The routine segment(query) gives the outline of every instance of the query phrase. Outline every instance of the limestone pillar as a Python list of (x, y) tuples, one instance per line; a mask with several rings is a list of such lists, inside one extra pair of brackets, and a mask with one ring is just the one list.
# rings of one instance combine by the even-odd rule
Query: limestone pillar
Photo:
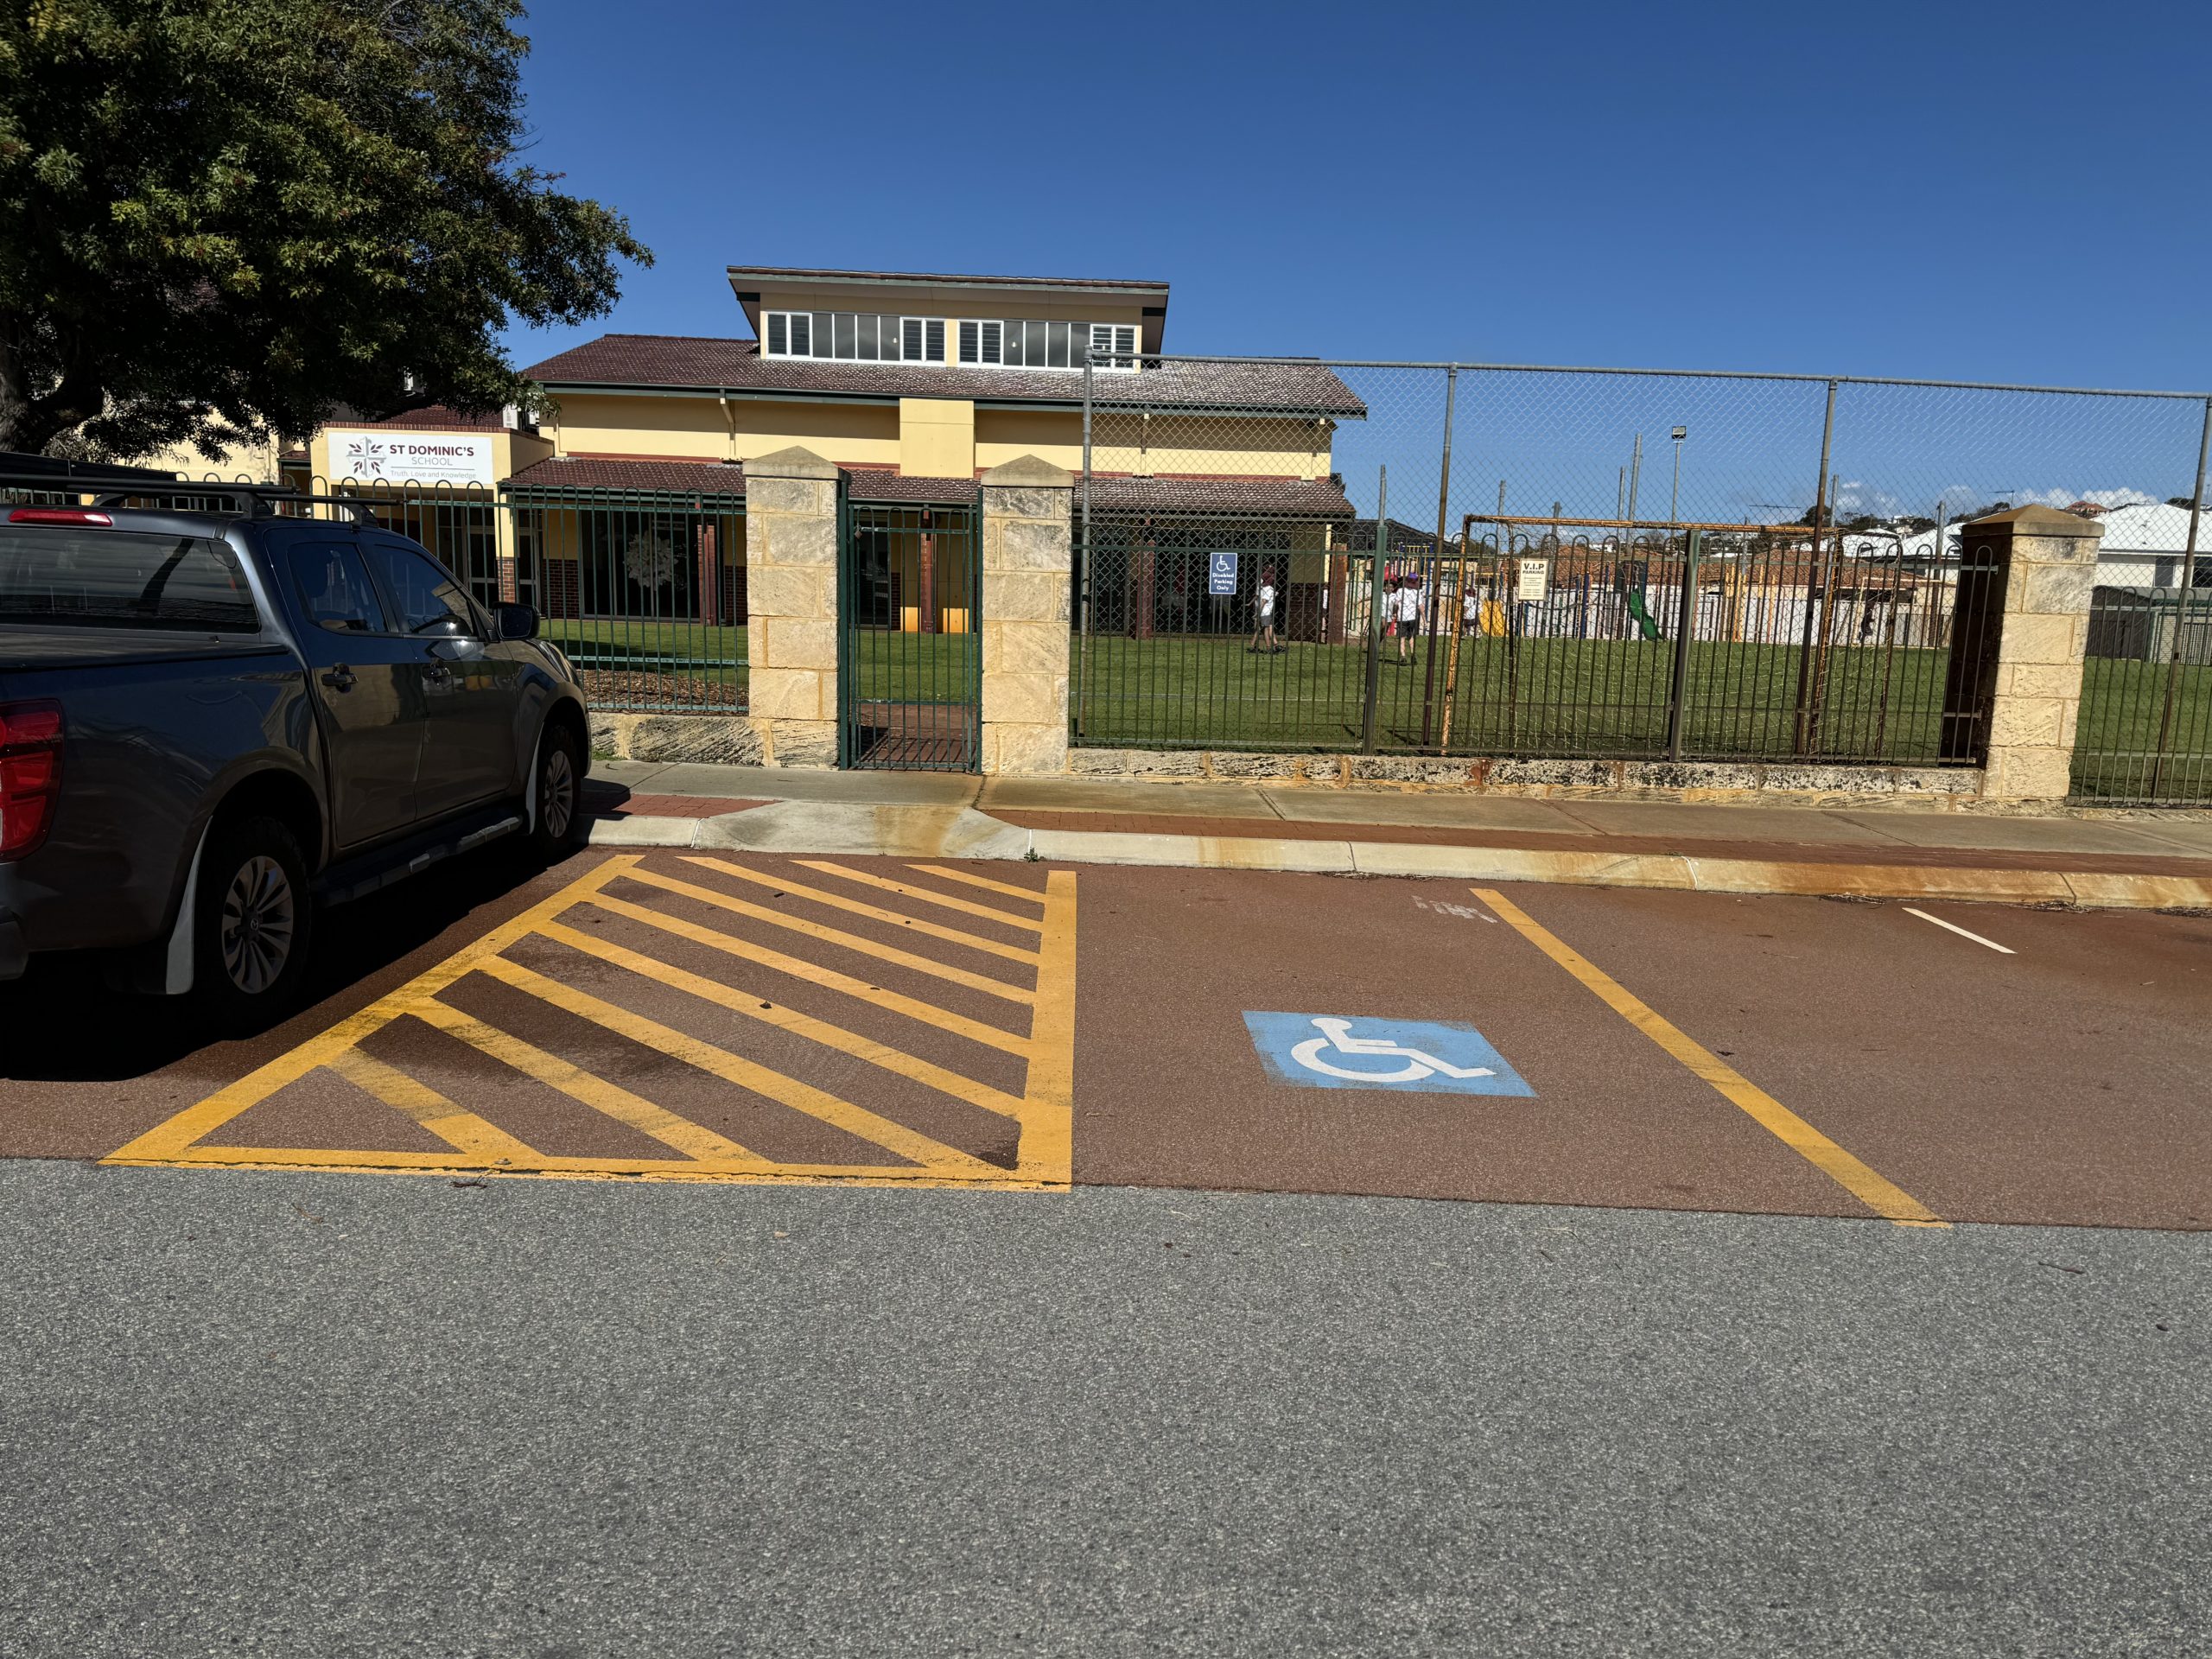
[(2029, 506), (1970, 522), (1961, 530), (1961, 554), (1941, 742), (1943, 759), (1982, 760), (1985, 798), (2022, 801), (2063, 799), (2070, 791), (2070, 769), (2101, 524), (2096, 521), (2044, 506)]
[(838, 508), (843, 475), (836, 466), (803, 448), (792, 447), (745, 463), (749, 720), (761, 741), (763, 765), (831, 768), (836, 762)]
[(982, 478), (982, 770), (985, 772), (1058, 772), (1065, 770), (1068, 747), (1072, 474), (1033, 455), (1024, 455), (986, 472)]

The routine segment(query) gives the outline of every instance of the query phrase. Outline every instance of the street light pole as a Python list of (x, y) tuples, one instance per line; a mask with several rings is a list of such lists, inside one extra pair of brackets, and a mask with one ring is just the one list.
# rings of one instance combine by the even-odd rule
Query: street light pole
[(1679, 524), (1679, 490), (1681, 465), (1683, 443), (1687, 436), (1687, 426), (1677, 425), (1672, 429), (1671, 435), (1674, 444), (1673, 487), (1670, 498), (1670, 523)]

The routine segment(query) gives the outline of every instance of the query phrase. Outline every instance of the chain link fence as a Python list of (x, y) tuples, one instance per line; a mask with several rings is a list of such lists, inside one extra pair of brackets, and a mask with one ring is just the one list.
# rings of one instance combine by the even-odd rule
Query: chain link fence
[(1085, 372), (1085, 466), (1079, 483), (1071, 719), (1075, 742), (1101, 747), (1964, 766), (1979, 760), (1987, 711), (1950, 696), (1993, 642), (1955, 624), (1962, 522), (2035, 503), (2100, 516), (2107, 524), (2100, 582), (2168, 626), (2093, 629), (2075, 779), (2082, 794), (2120, 800), (2204, 798), (2212, 673), (2196, 650), (2212, 561), (2193, 556), (2208, 400), (2202, 395), (2076, 391), (1839, 378), (1165, 357)]

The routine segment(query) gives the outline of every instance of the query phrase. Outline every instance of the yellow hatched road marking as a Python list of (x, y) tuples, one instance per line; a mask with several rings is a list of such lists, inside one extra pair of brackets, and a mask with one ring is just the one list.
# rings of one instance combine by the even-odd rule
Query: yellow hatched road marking
[(1935, 1212), (1851, 1154), (1695, 1041), (1493, 889), (1471, 889), (1521, 934), (1669, 1054), (1877, 1214), (1903, 1225), (1947, 1226)]
[(486, 1160), (535, 1160), (540, 1155), (531, 1147), (410, 1076), (356, 1049), (334, 1056), (328, 1066), (339, 1076), (413, 1119), (426, 1130), (445, 1141), (458, 1152)]
[(749, 1090), (807, 1114), (920, 1166), (998, 1173), (995, 1166), (836, 1096), (500, 957), (484, 969), (520, 989)]
[[(689, 862), (1037, 969), (1036, 988), (1007, 983), (642, 868), (642, 855), (615, 855), (376, 1001), (133, 1140), (105, 1162), (277, 1169), (775, 1182), (832, 1179), (866, 1185), (1065, 1191), (1071, 1180), (1075, 876), (1051, 875), (1046, 893), (1009, 892), (1045, 906), (1038, 951), (1014, 947), (709, 858)], [(502, 953), (530, 937), (543, 938), (856, 1058), (1020, 1123), (1019, 1162), (1010, 1170), (510, 960)], [(442, 1001), (439, 993), (477, 971), (769, 1101), (807, 1114), (907, 1162), (777, 1163)], [(584, 934), (559, 918), (581, 905), (618, 913), (1026, 1058), (1023, 1091), (1016, 1096), (794, 1010), (761, 1007), (749, 993)], [(639, 1158), (543, 1154), (406, 1071), (363, 1052), (361, 1041), (408, 1015), (421, 1019), (506, 1066), (664, 1141), (678, 1156)], [(452, 1152), (204, 1146), (205, 1136), (320, 1068), (327, 1071), (448, 1142)], [(632, 880), (1032, 1008), (1027, 1036), (955, 1014), (822, 965), (604, 893), (616, 880)], [(918, 873), (962, 880), (964, 873), (917, 866)]]
[(430, 996), (581, 901), (584, 897), (639, 863), (641, 855), (614, 856), (559, 892), (490, 931), (459, 952), (347, 1019), (137, 1137), (103, 1161), (122, 1162), (175, 1158), (226, 1122), (346, 1051), (408, 1010), (412, 1001)]
[(790, 1032), (1004, 1116), (1020, 1119), (1022, 1104), (1020, 1098), (803, 1013), (769, 1003), (748, 990), (704, 977), (557, 923), (541, 929), (545, 936), (660, 983), (669, 985), (763, 1024)]
[(1027, 1075), (1020, 1150), (1022, 1166), (1059, 1171), (1063, 1179), (1071, 1179), (1073, 1057), (1076, 1006), (1076, 876), (1064, 870), (1048, 874), (1041, 944), (1044, 960), (1039, 970), (1039, 996), (1032, 1033), (1032, 1057)]
[(505, 1032), (431, 999), (423, 999), (408, 1012), (493, 1058), (690, 1157), (742, 1160), (766, 1166), (769, 1162), (746, 1147)]
[(1034, 967), (1040, 959), (1038, 952), (976, 936), (949, 927), (793, 882), (768, 876), (734, 863), (686, 855), (686, 861), (755, 884), (895, 925), (910, 928), (919, 933)]
[(794, 861), (800, 866), (906, 897), (989, 920), (1001, 925), (1032, 931), (1041, 931), (1042, 922), (1011, 913), (994, 906), (892, 880), (858, 868), (802, 859)]
[(1028, 1004), (1035, 1001), (1035, 994), (1028, 988), (957, 968), (868, 938), (781, 912), (639, 867), (626, 873), (626, 879), (747, 917), (1009, 1001)]
[(592, 897), (591, 903), (596, 907), (738, 957), (840, 992), (1019, 1057), (1027, 1058), (1031, 1046), (1027, 1038), (859, 980), (739, 938), (601, 893)]
[(1042, 891), (997, 880), (980, 875), (938, 866), (915, 864), (907, 867), (913, 871), (945, 880), (962, 883), (1042, 905), (1047, 903), (1047, 894)]

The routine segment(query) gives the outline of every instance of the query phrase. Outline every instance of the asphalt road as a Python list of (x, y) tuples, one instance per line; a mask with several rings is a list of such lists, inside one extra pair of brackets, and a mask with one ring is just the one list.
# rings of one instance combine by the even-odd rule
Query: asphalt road
[(2187, 1654), (2212, 1626), (2212, 1458), (2206, 1427), (2212, 1238), (2178, 1232), (1958, 1227), (1372, 1199), (1081, 1189), (1064, 1195), (207, 1173), (19, 1160), (0, 1166), (0, 1652), (36, 1656), (1636, 1653)]
[[(2212, 918), (1885, 905), (1208, 872), (588, 855), (528, 878), (486, 858), (331, 919), (315, 1006), (254, 1040), (206, 1044), (177, 1008), (107, 999), (83, 970), (50, 967), (0, 1001), (0, 1655), (552, 1655), (887, 1653), (2195, 1653), (2211, 1624)], [(1517, 1083), (1317, 1087), (1247, 1021), (1249, 1016), (1444, 1022), (1428, 1043), (1474, 1074), (1464, 1027)], [(876, 1186), (776, 1183), (800, 1170), (865, 1172)], [(1350, 1071), (1400, 1062), (1325, 1048)]]

